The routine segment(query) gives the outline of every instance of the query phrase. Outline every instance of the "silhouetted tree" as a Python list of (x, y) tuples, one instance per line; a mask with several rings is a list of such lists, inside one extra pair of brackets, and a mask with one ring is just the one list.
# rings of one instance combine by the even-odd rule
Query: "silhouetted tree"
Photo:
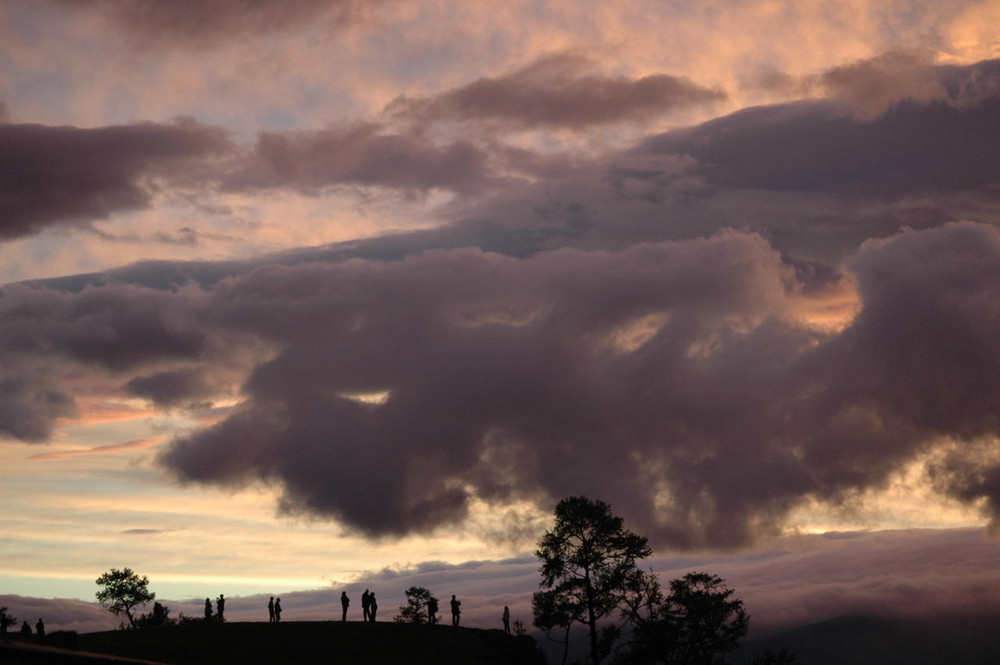
[(144, 605), (155, 600), (155, 594), (148, 591), (149, 579), (145, 576), (140, 576), (129, 568), (124, 568), (120, 570), (113, 568), (96, 579), (96, 583), (100, 588), (96, 595), (99, 604), (107, 609), (117, 616), (122, 614), (126, 616), (132, 628), (136, 628), (136, 623), (132, 613), (133, 608)]
[(559, 502), (555, 509), (555, 525), (544, 534), (535, 553), (541, 560), (542, 590), (533, 595), (534, 624), (545, 631), (562, 627), (567, 637), (572, 623), (579, 622), (589, 627), (591, 665), (598, 665), (609, 649), (609, 640), (615, 632), (606, 633), (609, 639), (600, 640), (597, 623), (622, 609), (625, 598), (625, 589), (634, 577), (642, 574), (635, 563), (653, 553), (646, 538), (625, 529), (623, 519), (612, 515), (608, 503), (583, 497), (569, 497)]
[(400, 606), (399, 614), (394, 617), (395, 621), (400, 622), (418, 624), (422, 624), (427, 623), (428, 619), (426, 611), (426, 607), (432, 596), (431, 592), (427, 588), (414, 586), (409, 588), (405, 592), (407, 602), (406, 605)]
[(734, 591), (726, 587), (722, 578), (703, 572), (693, 572), (670, 582), (670, 595), (664, 596), (654, 577), (646, 576), (644, 587), (632, 590), (629, 613), (634, 623), (630, 649), (619, 661), (623, 663), (651, 663), (695, 665), (712, 665), (718, 657), (735, 648), (748, 629), (749, 618), (741, 599), (734, 597)]
[(8, 614), (8, 607), (0, 607), (0, 633), (6, 633), (9, 628), (17, 624), (17, 618), (12, 615)]

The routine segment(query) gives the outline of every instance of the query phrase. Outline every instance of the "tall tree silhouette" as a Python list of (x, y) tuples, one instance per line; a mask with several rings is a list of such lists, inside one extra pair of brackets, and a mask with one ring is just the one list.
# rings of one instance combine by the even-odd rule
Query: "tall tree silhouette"
[(572, 624), (578, 622), (588, 626), (591, 662), (598, 665), (607, 651), (607, 644), (603, 649), (598, 636), (598, 622), (618, 612), (623, 606), (626, 590), (634, 578), (643, 574), (637, 567), (637, 561), (652, 554), (646, 538), (625, 529), (623, 519), (613, 515), (607, 503), (581, 496), (566, 498), (559, 502), (554, 510), (555, 522), (553, 528), (544, 534), (535, 553), (541, 561), (541, 590), (535, 593), (533, 599), (534, 624), (545, 631), (560, 626), (568, 633)]

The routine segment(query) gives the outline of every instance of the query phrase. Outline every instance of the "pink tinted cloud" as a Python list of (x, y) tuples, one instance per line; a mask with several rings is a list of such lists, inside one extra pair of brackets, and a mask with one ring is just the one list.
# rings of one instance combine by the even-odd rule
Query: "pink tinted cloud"
[(479, 79), (460, 87), (429, 97), (399, 97), (386, 110), (399, 117), (427, 122), (455, 120), (488, 123), (520, 129), (566, 127), (578, 130), (602, 124), (648, 120), (680, 108), (726, 100), (724, 91), (700, 86), (685, 78), (662, 74), (650, 75), (635, 79), (593, 73), (596, 63), (588, 58), (573, 54), (556, 54), (542, 57), (535, 62), (505, 76)]
[(153, 195), (143, 183), (144, 176), (188, 173), (194, 160), (227, 150), (228, 144), (224, 131), (184, 119), (171, 124), (148, 123), (87, 129), (26, 124), (0, 124), (0, 229), (0, 239), (29, 235), (53, 225), (85, 225), (91, 220), (105, 218), (116, 212), (146, 208)]
[(87, 449), (75, 450), (67, 450), (33, 455), (27, 459), (39, 461), (59, 461), (76, 457), (111, 454), (128, 451), (148, 449), (159, 445), (164, 442), (164, 437), (154, 437), (150, 438), (137, 439), (121, 443), (95, 447)]

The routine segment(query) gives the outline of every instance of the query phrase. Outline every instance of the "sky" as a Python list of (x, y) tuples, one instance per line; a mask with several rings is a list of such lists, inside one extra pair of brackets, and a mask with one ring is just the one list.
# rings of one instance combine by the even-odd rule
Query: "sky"
[(0, 599), (16, 616), (47, 612), (49, 626), (95, 630), (115, 623), (92, 604), (95, 578), (111, 567), (137, 569), (173, 610), (198, 615), (200, 599), (226, 593), (232, 615), (254, 620), (270, 595), (281, 595), (288, 619), (334, 615), (340, 590), (376, 589), (388, 618), (412, 583), (464, 598), (468, 623), (490, 627), (504, 604), (530, 624), (530, 595), (539, 582), (533, 550), (559, 498), (582, 495), (604, 500), (655, 548), (652, 566), (667, 578), (707, 567), (742, 592), (757, 626), (791, 625), (872, 608), (884, 613), (1000, 611), (1000, 446), (1000, 1), (967, 0), (505, 2), (213, 0), (192, 4), (114, 0), (2, 0), (0, 18)]

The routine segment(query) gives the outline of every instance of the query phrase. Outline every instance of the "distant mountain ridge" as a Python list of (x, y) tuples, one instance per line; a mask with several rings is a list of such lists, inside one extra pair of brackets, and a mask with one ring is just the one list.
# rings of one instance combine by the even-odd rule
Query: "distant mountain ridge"
[(733, 663), (749, 662), (752, 656), (770, 650), (776, 651), (787, 650), (796, 655), (803, 665), (986, 665), (1000, 662), (1000, 616), (951, 616), (938, 619), (911, 619), (857, 616), (844, 616), (797, 628), (767, 637), (746, 641), (728, 660)]

